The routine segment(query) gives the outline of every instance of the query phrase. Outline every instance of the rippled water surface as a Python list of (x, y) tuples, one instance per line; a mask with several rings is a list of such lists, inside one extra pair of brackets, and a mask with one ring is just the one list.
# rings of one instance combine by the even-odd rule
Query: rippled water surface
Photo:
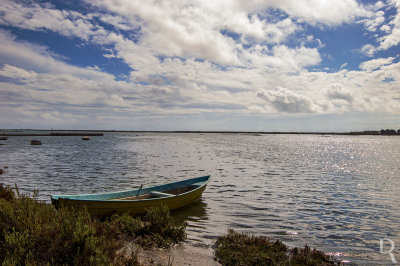
[[(231, 228), (241, 231), (268, 235), (275, 239), (280, 239), (290, 246), (310, 245), (326, 252), (342, 253), (341, 258), (362, 264), (391, 264), (390, 255), (380, 253), (380, 239), (387, 238), (392, 240), (395, 246), (392, 254), (400, 262), (400, 137), (366, 136), (273, 135), (237, 134), (109, 133), (101, 137), (91, 137), (91, 141), (82, 141), (80, 137), (36, 137), (44, 143), (40, 146), (29, 146), (30, 137), (11, 137), (0, 145), (0, 167), (8, 166), (7, 174), (0, 175), (0, 182), (19, 186), (22, 191), (39, 190), (39, 198), (49, 201), (49, 194), (91, 193), (132, 189), (142, 185), (147, 186), (210, 174), (212, 178), (201, 200), (174, 213), (176, 219), (185, 219), (189, 224), (187, 230), (190, 241), (212, 244), (216, 237)], [(383, 251), (391, 250), (390, 243), (385, 239)]]

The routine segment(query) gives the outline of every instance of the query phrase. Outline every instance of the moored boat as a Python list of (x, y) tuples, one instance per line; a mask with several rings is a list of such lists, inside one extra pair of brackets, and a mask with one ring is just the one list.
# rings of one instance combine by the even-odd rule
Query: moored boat
[(30, 144), (33, 145), (42, 145), (42, 142), (38, 140), (31, 140)]
[(211, 176), (204, 176), (147, 188), (141, 188), (129, 191), (105, 193), (93, 194), (71, 195), (51, 195), (51, 202), (58, 208), (69, 206), (86, 206), (90, 214), (94, 216), (107, 216), (116, 213), (120, 214), (125, 212), (133, 215), (137, 215), (145, 213), (146, 209), (153, 207), (157, 207), (163, 204), (167, 206), (171, 210), (179, 208), (189, 204), (199, 199), (202, 195)]
[(7, 137), (2, 136), (1, 135), (0, 140), (7, 140), (9, 138)]

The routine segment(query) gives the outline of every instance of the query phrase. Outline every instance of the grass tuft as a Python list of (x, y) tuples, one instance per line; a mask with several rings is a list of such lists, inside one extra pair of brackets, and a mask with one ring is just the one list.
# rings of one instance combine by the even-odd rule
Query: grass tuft
[(215, 254), (216, 257), (222, 265), (311, 265), (340, 265), (340, 262), (332, 259), (327, 255), (322, 252), (310, 248), (306, 245), (304, 249), (300, 248), (296, 248), (290, 249), (279, 240), (273, 241), (264, 236), (255, 236), (245, 233), (238, 233), (231, 229), (229, 229), (228, 234), (217, 238)]

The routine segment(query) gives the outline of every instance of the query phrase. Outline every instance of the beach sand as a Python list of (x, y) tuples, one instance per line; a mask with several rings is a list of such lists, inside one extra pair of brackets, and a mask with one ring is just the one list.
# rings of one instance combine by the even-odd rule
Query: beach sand
[(204, 245), (195, 245), (187, 243), (181, 243), (183, 244), (176, 245), (169, 249), (160, 249), (144, 250), (130, 244), (124, 247), (123, 253), (128, 255), (136, 252), (139, 260), (141, 264), (146, 265), (197, 265), (201, 266), (208, 265), (222, 265), (214, 260), (214, 251), (211, 247)]

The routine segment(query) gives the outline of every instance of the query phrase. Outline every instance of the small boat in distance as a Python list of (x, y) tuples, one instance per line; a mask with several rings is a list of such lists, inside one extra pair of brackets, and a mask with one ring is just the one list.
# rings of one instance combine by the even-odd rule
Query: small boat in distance
[(163, 204), (167, 206), (171, 210), (179, 208), (189, 204), (199, 199), (205, 189), (207, 184), (210, 180), (210, 176), (204, 176), (176, 182), (145, 188), (140, 187), (139, 189), (121, 192), (102, 193), (96, 194), (70, 195), (51, 195), (51, 200), (57, 209), (62, 207), (71, 206), (85, 206), (91, 215), (96, 216), (108, 216), (116, 213), (120, 214), (125, 213), (132, 215), (137, 215), (145, 213), (146, 209), (153, 207), (158, 207)]
[(38, 140), (31, 140), (30, 143), (32, 145), (42, 145), (42, 142)]
[(81, 138), (83, 139), (81, 140), (90, 140), (89, 136), (85, 136)]

